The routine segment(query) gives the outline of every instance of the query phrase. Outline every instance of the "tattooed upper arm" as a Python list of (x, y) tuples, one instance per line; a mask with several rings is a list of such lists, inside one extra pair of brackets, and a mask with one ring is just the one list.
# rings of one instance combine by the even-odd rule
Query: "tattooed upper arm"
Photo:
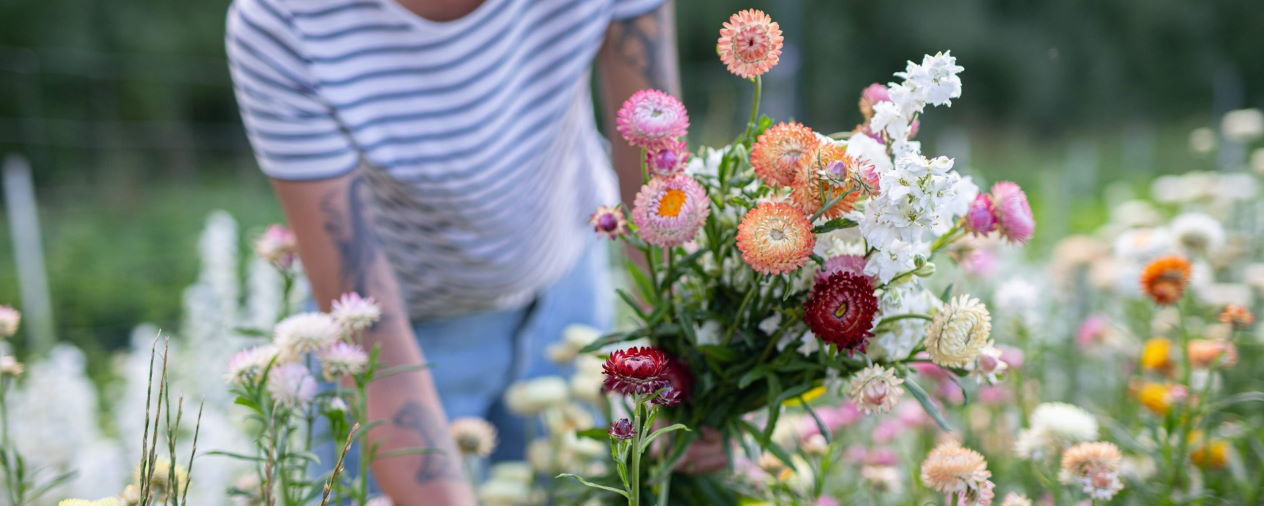
[[(450, 437), (445, 427), (436, 414), (417, 401), (409, 400), (392, 417), (393, 426), (418, 434), (422, 447), (432, 449), (441, 448), (445, 439)], [(461, 479), (458, 463), (452, 460), (454, 456), (446, 454), (441, 449), (420, 455), (421, 460), (420, 465), (414, 475), (415, 483), (424, 484), (434, 481)]]
[(379, 247), (378, 240), (371, 226), (365, 204), (363, 191), (364, 179), (362, 175), (356, 174), (344, 189), (336, 189), (328, 193), (321, 202), (321, 209), (324, 214), (324, 228), (336, 247), (339, 257), (339, 274), (342, 285), (360, 294), (369, 294), (368, 282), (371, 269), (378, 255)]
[(667, 1), (657, 8), (643, 15), (631, 18), (612, 21), (606, 40), (607, 49), (618, 63), (631, 68), (644, 78), (649, 87), (666, 91), (679, 96), (678, 70), (675, 52), (674, 21), (672, 13), (672, 2)]

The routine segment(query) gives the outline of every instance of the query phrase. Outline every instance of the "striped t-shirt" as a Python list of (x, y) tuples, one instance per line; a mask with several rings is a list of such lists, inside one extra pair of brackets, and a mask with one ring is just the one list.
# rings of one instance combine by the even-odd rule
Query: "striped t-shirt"
[(596, 206), (617, 202), (616, 181), (595, 124), (589, 85), (589, 69), (610, 21), (640, 15), (658, 6), (663, 0), (486, 0), (468, 15), (449, 22), (428, 21), (391, 0), (236, 0), (228, 13), (226, 44), (240, 110), (260, 166), (271, 178), (305, 180), (334, 177), (364, 166), (366, 207), (394, 268), (412, 317), (425, 319), (521, 305), (571, 267), (591, 237), (584, 221)]

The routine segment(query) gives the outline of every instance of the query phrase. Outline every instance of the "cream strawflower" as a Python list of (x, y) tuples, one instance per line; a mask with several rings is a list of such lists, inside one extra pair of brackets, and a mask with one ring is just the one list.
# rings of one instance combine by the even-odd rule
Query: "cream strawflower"
[(1058, 477), (1063, 483), (1080, 485), (1085, 493), (1098, 500), (1109, 500), (1124, 486), (1119, 476), (1122, 465), (1122, 455), (1118, 448), (1112, 443), (1101, 441), (1076, 444), (1063, 452), (1061, 463), (1062, 469)]
[(350, 292), (342, 295), (333, 302), (330, 314), (334, 321), (343, 328), (353, 332), (367, 329), (381, 319), (382, 313), (380, 305), (371, 297), (361, 297), (358, 293)]
[(921, 468), (921, 475), (923, 483), (930, 488), (957, 498), (957, 505), (985, 505), (990, 504), (994, 495), (994, 484), (990, 480), (991, 474), (987, 467), (987, 463), (983, 456), (976, 451), (961, 447), (953, 440), (940, 445), (932, 451), (923, 462)]
[(980, 383), (995, 384), (998, 380), (998, 376), (1008, 369), (1008, 364), (1001, 359), (1002, 351), (998, 348), (994, 346), (988, 346), (981, 350), (979, 354), (974, 361), (970, 369), (971, 375), (975, 376)]
[(948, 367), (965, 367), (971, 363), (984, 348), (993, 344), (990, 338), (991, 318), (987, 309), (981, 302), (969, 295), (959, 295), (935, 314), (928, 329), (925, 344), (933, 362), (938, 365)]
[(1031, 499), (1025, 495), (1014, 492), (1009, 492), (1004, 498), (1000, 506), (1032, 506), (1033, 504)]
[(364, 372), (368, 364), (368, 355), (359, 345), (338, 341), (317, 352), (317, 356), (321, 363), (323, 376), (328, 381), (333, 381), (342, 376), (347, 375), (355, 376)]
[(569, 394), (569, 385), (563, 378), (556, 376), (547, 376), (514, 383), (508, 388), (504, 398), (506, 405), (511, 412), (523, 416), (534, 416), (551, 406), (557, 405), (567, 401)]
[(497, 443), (497, 432), (494, 426), (482, 418), (472, 417), (462, 417), (454, 420), (450, 423), (449, 430), (452, 437), (456, 442), (459, 450), (465, 455), (470, 456), (485, 457), (491, 454)]
[(1206, 254), (1219, 251), (1225, 244), (1225, 233), (1222, 224), (1217, 220), (1208, 215), (1201, 213), (1186, 213), (1176, 217), (1171, 223), (1170, 230), (1179, 245), (1188, 252), (1196, 254)]
[(9, 355), (0, 356), (0, 376), (18, 377), (22, 375), (24, 371), (24, 367), (22, 363), (18, 362), (14, 356)]
[(889, 412), (902, 396), (904, 380), (896, 376), (892, 370), (879, 365), (872, 365), (860, 371), (852, 378), (847, 391), (849, 397), (858, 407), (862, 411), (866, 413), (882, 413)]
[(21, 313), (17, 310), (9, 306), (0, 305), (0, 340), (9, 337), (15, 334), (19, 327), (21, 317)]
[(340, 334), (338, 325), (330, 316), (323, 313), (312, 312), (297, 314), (286, 318), (277, 324), (274, 331), (274, 343), (279, 350), (279, 361), (290, 362), (298, 360), (303, 354), (324, 348), (337, 340)]
[(261, 345), (244, 349), (233, 355), (229, 360), (225, 380), (232, 384), (243, 385), (256, 381), (277, 355), (279, 350), (273, 345)]
[(1030, 416), (1030, 427), (1019, 432), (1015, 443), (1016, 451), (1021, 457), (1036, 459), (1052, 454), (1072, 444), (1094, 440), (1098, 437), (1098, 424), (1093, 416), (1077, 406), (1058, 402), (1049, 402), (1038, 405)]
[(479, 502), (486, 506), (522, 506), (530, 503), (531, 488), (526, 484), (513, 481), (492, 479), (479, 486), (477, 493)]

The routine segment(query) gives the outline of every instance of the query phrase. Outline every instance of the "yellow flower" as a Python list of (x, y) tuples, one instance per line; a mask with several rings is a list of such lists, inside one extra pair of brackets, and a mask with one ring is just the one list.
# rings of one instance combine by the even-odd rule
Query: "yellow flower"
[(1191, 453), (1190, 458), (1192, 463), (1201, 468), (1206, 469), (1223, 469), (1227, 467), (1229, 446), (1228, 442), (1222, 439), (1217, 439), (1213, 438), (1208, 444), (1196, 447)]
[(1149, 339), (1145, 344), (1141, 356), (1141, 364), (1143, 368), (1165, 373), (1170, 372), (1173, 365), (1171, 356), (1172, 352), (1172, 341), (1166, 338), (1157, 337)]
[(782, 403), (783, 406), (792, 407), (802, 406), (819, 398), (825, 394), (827, 390), (825, 386), (822, 385), (807, 391), (799, 397), (792, 398), (787, 400)]
[(1151, 382), (1143, 385), (1137, 393), (1138, 398), (1141, 404), (1156, 414), (1162, 416), (1167, 414), (1171, 406), (1171, 396), (1170, 389), (1167, 385)]
[(75, 499), (65, 499), (59, 502), (57, 506), (123, 506), (121, 502), (115, 497), (109, 497), (98, 500)]

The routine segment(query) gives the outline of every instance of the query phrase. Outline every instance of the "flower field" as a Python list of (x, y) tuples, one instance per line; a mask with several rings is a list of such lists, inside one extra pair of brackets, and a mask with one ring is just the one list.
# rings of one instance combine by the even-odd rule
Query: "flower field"
[[(726, 69), (753, 89), (751, 115), (724, 146), (691, 146), (686, 140), (692, 122), (686, 104), (661, 90), (641, 90), (625, 102), (614, 120), (621, 138), (643, 152), (642, 185), (633, 202), (597, 207), (588, 219), (596, 239), (618, 245), (620, 321), (613, 333), (572, 325), (547, 351), (569, 374), (516, 382), (505, 395), (506, 405), (535, 429), (522, 461), (487, 463), (498, 442), (495, 427), (478, 417), (453, 419), (448, 427), (480, 502), (489, 505), (582, 504), (972, 505), (1157, 504), (1264, 504), (1264, 381), (1259, 378), (1264, 331), (1264, 198), (1264, 116), (1257, 110), (1235, 111), (1220, 132), (1256, 149), (1249, 165), (1236, 171), (1199, 170), (1154, 178), (1142, 196), (1117, 203), (1094, 232), (1053, 239), (1043, 251), (1027, 247), (1043, 219), (1019, 184), (960, 173), (953, 159), (922, 148), (918, 130), (969, 91), (966, 68), (947, 49), (893, 66), (890, 80), (853, 91), (863, 122), (846, 132), (819, 132), (809, 125), (761, 114), (763, 76), (781, 62), (784, 32), (766, 13), (745, 9), (721, 25), (716, 50)], [(254, 238), (243, 269), (235, 219), (218, 212), (208, 219), (200, 241), (201, 272), (184, 297), (180, 329), (136, 328), (130, 351), (111, 364), (118, 380), (98, 386), (86, 378), (83, 352), (66, 344), (30, 364), (0, 355), (1, 497), (9, 503), (82, 505), (231, 504), (254, 505), (392, 504), (371, 482), (368, 463), (385, 459), (412, 462), (431, 448), (379, 451), (364, 435), (385, 421), (368, 419), (369, 384), (425, 365), (388, 367), (359, 338), (383, 316), (377, 301), (351, 292), (341, 296), (327, 313), (312, 311), (293, 232), (278, 224)], [(698, 447), (720, 448), (721, 471), (698, 473)], [(0, 338), (12, 337), (22, 324), (19, 311), (0, 305)]]

